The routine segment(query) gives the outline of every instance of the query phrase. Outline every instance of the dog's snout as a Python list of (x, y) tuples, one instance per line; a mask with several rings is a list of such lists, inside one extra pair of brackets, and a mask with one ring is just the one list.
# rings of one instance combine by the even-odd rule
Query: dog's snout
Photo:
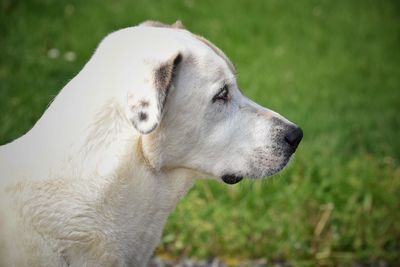
[(303, 132), (301, 128), (297, 126), (291, 126), (287, 131), (284, 138), (287, 143), (294, 149), (296, 149), (303, 137)]

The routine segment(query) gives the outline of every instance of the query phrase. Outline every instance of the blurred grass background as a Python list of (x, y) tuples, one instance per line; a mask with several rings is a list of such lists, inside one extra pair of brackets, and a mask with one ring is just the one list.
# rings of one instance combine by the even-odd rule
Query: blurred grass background
[(84, 65), (101, 39), (109, 32), (150, 19), (171, 23), (180, 18), (189, 30), (205, 36), (223, 49), (237, 66), (239, 83), (248, 96), (261, 104), (279, 112), (303, 127), (305, 137), (291, 166), (281, 174), (262, 182), (247, 181), (231, 187), (213, 182), (199, 182), (171, 216), (157, 253), (165, 257), (188, 257), (203, 258), (218, 256), (234, 265), (237, 260), (264, 258), (272, 260), (284, 259), (296, 266), (346, 266), (362, 262), (377, 264), (382, 261), (391, 266), (400, 266), (400, 1), (370, 0), (238, 1), (220, 0), (150, 1), (142, 0), (100, 1), (0, 0), (0, 145), (10, 141), (29, 130), (56, 94)]

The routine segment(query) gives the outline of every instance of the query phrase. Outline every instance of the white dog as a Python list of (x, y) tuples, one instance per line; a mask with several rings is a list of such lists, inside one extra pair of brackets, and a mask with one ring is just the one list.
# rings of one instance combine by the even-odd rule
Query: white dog
[(185, 30), (179, 22), (169, 26), (154, 22), (147, 22), (138, 26), (120, 30), (109, 35), (101, 43), (88, 63), (61, 91), (38, 122), (26, 135), (0, 148), (0, 259), (2, 266), (145, 266), (158, 242), (168, 216), (196, 179), (203, 177), (214, 177), (229, 184), (237, 183), (244, 177), (260, 178), (277, 173), (287, 164), (302, 138), (302, 130), (278, 114), (260, 106), (243, 96), (237, 84), (234, 66), (220, 50), (208, 41)]

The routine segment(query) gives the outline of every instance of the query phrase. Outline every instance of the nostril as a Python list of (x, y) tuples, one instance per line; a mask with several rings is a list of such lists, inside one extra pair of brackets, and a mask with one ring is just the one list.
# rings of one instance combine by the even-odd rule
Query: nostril
[(303, 132), (301, 128), (296, 126), (292, 127), (287, 131), (287, 132), (285, 136), (285, 141), (291, 145), (295, 150), (303, 137)]

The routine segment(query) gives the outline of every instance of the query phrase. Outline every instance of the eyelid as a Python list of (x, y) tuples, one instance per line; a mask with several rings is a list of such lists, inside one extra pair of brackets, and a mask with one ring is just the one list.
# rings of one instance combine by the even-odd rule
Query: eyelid
[(229, 85), (225, 83), (224, 83), (220, 89), (215, 95), (212, 100), (213, 103), (217, 101), (219, 96), (223, 91), (227, 91), (228, 94), (229, 92)]
[(226, 83), (224, 83), (218, 93), (220, 93), (224, 91), (224, 90), (228, 90), (229, 92), (229, 85)]

